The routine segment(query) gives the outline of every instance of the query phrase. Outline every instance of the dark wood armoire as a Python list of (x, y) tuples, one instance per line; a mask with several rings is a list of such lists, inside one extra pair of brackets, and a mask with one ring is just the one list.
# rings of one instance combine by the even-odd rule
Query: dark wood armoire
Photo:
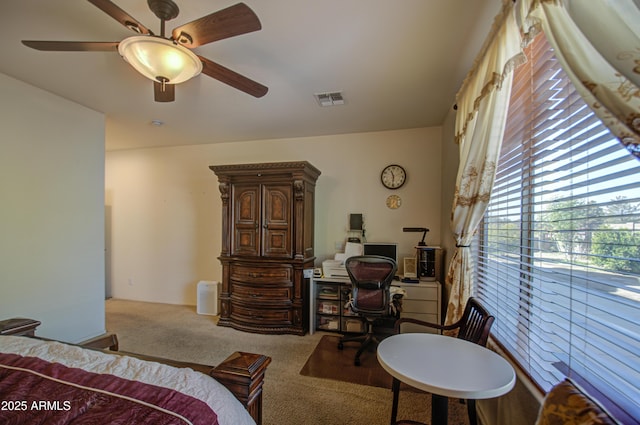
[(222, 203), (222, 247), (219, 259), (222, 265), (222, 284), (220, 296), (220, 316), (219, 325), (250, 332), (280, 334), (284, 333), (304, 335), (309, 329), (309, 286), (305, 277), (305, 269), (309, 273), (314, 264), (314, 220), (315, 186), (320, 171), (306, 161), (209, 166), (218, 177)]

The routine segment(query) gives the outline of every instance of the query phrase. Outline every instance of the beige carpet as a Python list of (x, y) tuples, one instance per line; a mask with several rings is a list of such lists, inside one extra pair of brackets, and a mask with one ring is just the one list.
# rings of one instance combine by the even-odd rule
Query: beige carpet
[[(325, 333), (304, 336), (251, 334), (217, 326), (215, 316), (197, 315), (195, 307), (137, 302), (111, 299), (106, 302), (106, 330), (117, 333), (121, 350), (182, 360), (215, 365), (235, 351), (261, 353), (272, 357), (272, 362), (267, 371), (264, 389), (264, 425), (340, 425), (344, 424), (365, 425), (389, 425), (392, 392), (387, 389), (301, 375), (299, 373)], [(401, 392), (399, 418), (429, 422), (430, 406), (428, 394)], [(449, 407), (449, 425), (467, 425), (466, 407), (451, 399)]]

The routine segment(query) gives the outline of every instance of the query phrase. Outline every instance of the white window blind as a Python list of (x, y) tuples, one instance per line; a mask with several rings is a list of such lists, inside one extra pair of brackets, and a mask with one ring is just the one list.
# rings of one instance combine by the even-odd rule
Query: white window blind
[(567, 376), (582, 379), (606, 396), (606, 403), (612, 410), (626, 412), (629, 418), (640, 419), (640, 163), (630, 155), (584, 103), (559, 64), (542, 34), (527, 49), (529, 61), (515, 72), (505, 136), (492, 197), (477, 239), (476, 285), (474, 292), (497, 318), (491, 332), (545, 391)]

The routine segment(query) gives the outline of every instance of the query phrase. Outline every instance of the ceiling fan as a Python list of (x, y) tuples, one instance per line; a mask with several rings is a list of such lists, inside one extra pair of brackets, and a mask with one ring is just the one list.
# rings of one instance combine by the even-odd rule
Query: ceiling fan
[(175, 85), (185, 81), (202, 73), (255, 97), (262, 97), (268, 92), (267, 87), (210, 60), (194, 53), (190, 49), (215, 41), (259, 30), (261, 29), (261, 23), (253, 11), (242, 2), (172, 29), (171, 37), (165, 37), (165, 22), (178, 16), (180, 10), (172, 0), (147, 0), (149, 8), (161, 21), (160, 35), (156, 36), (153, 32), (109, 0), (87, 0), (91, 3), (138, 35), (129, 37), (119, 42), (47, 41), (22, 40), (22, 43), (28, 47), (43, 51), (116, 51), (139, 72), (154, 82), (154, 97), (156, 102), (171, 102), (175, 100)]

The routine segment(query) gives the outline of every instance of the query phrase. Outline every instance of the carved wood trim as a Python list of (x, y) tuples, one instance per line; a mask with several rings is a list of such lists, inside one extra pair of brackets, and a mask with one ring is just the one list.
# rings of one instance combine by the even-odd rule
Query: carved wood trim
[(260, 163), (238, 164), (229, 164), (212, 166), (208, 167), (216, 174), (227, 174), (231, 175), (240, 174), (246, 174), (249, 172), (254, 172), (259, 171), (263, 174), (266, 174), (274, 172), (285, 172), (304, 171), (311, 176), (312, 179), (317, 179), (321, 172), (307, 161), (295, 161), (293, 162), (282, 162)]
[(13, 318), (0, 321), (0, 335), (32, 336), (36, 335), (35, 334), (35, 330), (42, 322), (33, 319), (23, 318)]
[(236, 352), (230, 356), (212, 370), (210, 375), (227, 387), (246, 408), (258, 425), (262, 425), (262, 390), (265, 372), (267, 367), (271, 363), (271, 358), (263, 355), (240, 352)]
[(230, 193), (230, 186), (227, 182), (221, 181), (219, 184), (219, 190), (221, 194), (222, 208), (222, 237), (221, 256), (229, 255), (230, 249), (230, 241), (229, 236), (225, 230), (228, 228), (230, 217), (229, 199)]

